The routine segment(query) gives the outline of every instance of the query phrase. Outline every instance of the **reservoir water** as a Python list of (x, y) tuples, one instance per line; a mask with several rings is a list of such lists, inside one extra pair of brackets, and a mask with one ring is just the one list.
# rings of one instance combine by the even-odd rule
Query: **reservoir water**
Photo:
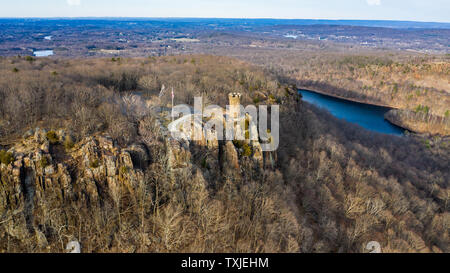
[(54, 55), (54, 54), (53, 50), (41, 50), (39, 51), (34, 51), (33, 55), (34, 54), (37, 57), (46, 57)]
[(404, 129), (394, 125), (384, 119), (385, 113), (389, 111), (389, 108), (359, 103), (333, 97), (305, 90), (299, 90), (303, 97), (303, 100), (324, 109), (328, 110), (333, 115), (338, 118), (346, 120), (348, 122), (357, 124), (369, 130), (381, 133), (395, 135), (404, 135)]

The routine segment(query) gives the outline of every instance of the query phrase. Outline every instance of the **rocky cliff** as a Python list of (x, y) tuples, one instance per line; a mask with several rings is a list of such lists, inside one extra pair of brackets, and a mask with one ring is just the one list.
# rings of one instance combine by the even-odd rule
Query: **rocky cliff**
[[(82, 235), (76, 232), (75, 227), (79, 228), (83, 217), (92, 222), (95, 218), (88, 215), (96, 213), (107, 214), (114, 208), (126, 205), (135, 206), (142, 194), (147, 194), (148, 202), (155, 202), (155, 195), (166, 193), (178, 188), (193, 188), (197, 190), (184, 190), (185, 195), (203, 192), (217, 184), (231, 182), (244, 176), (254, 176), (261, 172), (263, 161), (262, 154), (244, 155), (231, 141), (217, 142), (213, 145), (204, 145), (174, 140), (156, 117), (142, 120), (139, 127), (140, 141), (125, 147), (119, 147), (109, 136), (100, 134), (87, 137), (73, 144), (71, 133), (63, 131), (48, 131), (38, 128), (25, 134), (21, 142), (11, 146), (8, 152), (12, 160), (0, 164), (0, 240), (3, 244), (0, 249), (14, 251), (11, 245), (20, 245), (19, 251), (48, 251), (61, 251), (69, 239), (82, 240)], [(158, 180), (158, 185), (164, 189), (148, 189), (148, 180)], [(181, 183), (180, 177), (187, 177), (192, 183)], [(180, 201), (190, 196), (178, 196)]]
[(450, 135), (450, 117), (441, 117), (435, 116), (431, 114), (421, 112), (406, 110), (402, 110), (394, 109), (385, 114), (385, 118), (390, 122), (398, 126), (417, 133), (428, 133), (434, 135), (439, 135), (446, 136)]

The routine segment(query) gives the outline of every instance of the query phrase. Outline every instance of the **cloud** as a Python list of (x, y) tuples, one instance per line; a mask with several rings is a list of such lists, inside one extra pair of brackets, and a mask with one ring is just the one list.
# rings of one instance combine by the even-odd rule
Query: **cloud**
[(70, 6), (79, 6), (81, 4), (81, 0), (67, 0), (67, 4)]
[(381, 0), (366, 0), (368, 5), (373, 6), (380, 6), (381, 4)]

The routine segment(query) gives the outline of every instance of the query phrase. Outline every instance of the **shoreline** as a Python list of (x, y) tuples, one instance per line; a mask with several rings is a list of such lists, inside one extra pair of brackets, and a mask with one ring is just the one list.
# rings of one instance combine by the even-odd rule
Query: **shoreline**
[(371, 105), (381, 107), (388, 108), (392, 110), (394, 109), (398, 110), (402, 110), (403, 109), (387, 105), (375, 103), (371, 103), (361, 100), (350, 98), (345, 97), (327, 93), (326, 91), (320, 91), (316, 89), (312, 89), (307, 87), (301, 86), (297, 86), (297, 89), (300, 90), (304, 90), (314, 92), (319, 94), (328, 96), (340, 99), (358, 103), (363, 104)]
[[(333, 95), (327, 93), (323, 91), (320, 91), (316, 89), (307, 88), (303, 86), (297, 86), (298, 91), (303, 90), (312, 92), (331, 97), (339, 99), (357, 103), (375, 106), (391, 109), (389, 110), (401, 110), (403, 109), (393, 107), (391, 106), (381, 104), (369, 103), (365, 102), (361, 100), (353, 99), (349, 99), (341, 96)], [(417, 132), (408, 128), (403, 127), (398, 124), (393, 122), (385, 117), (384, 118), (385, 120), (389, 122), (389, 123), (402, 129), (413, 133), (420, 134), (420, 132)]]

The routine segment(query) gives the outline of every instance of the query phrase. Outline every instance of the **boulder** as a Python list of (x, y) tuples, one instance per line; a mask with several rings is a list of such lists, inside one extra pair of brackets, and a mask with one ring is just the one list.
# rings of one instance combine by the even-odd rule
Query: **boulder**
[(25, 132), (22, 137), (24, 139), (26, 139), (33, 136), (34, 135), (34, 131), (33, 130), (29, 130)]
[(34, 137), (36, 142), (41, 144), (47, 141), (47, 131), (44, 129), (36, 128), (34, 135)]

